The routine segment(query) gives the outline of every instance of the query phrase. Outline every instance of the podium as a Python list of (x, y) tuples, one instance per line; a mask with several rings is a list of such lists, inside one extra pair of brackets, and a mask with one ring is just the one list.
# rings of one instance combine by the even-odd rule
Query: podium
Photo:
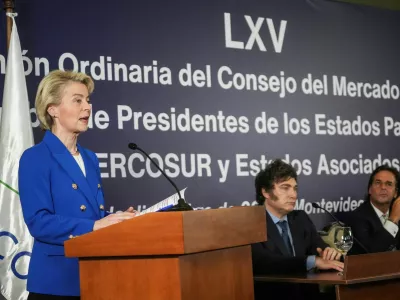
[(364, 300), (375, 299), (396, 300), (400, 298), (400, 251), (388, 252), (346, 256), (345, 261), (345, 268), (342, 276), (338, 276), (338, 272), (326, 272), (290, 275), (258, 275), (254, 277), (255, 281), (296, 283), (309, 284), (335, 285), (335, 289), (336, 299), (345, 300), (363, 299)]
[(254, 299), (252, 265), (250, 244), (267, 240), (265, 210), (261, 205), (256, 207), (240, 207), (178, 212), (160, 212), (145, 214), (123, 222), (77, 237), (65, 242), (65, 256), (79, 258), (81, 300), (111, 300), (137, 299), (144, 300), (182, 300), (219, 299), (241, 300)]

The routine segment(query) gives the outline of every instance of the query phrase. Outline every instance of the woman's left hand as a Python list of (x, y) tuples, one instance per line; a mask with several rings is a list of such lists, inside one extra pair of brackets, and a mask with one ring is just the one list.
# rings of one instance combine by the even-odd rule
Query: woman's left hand
[(134, 208), (133, 206), (129, 207), (125, 212), (134, 213), (135, 215), (135, 216), (139, 214)]

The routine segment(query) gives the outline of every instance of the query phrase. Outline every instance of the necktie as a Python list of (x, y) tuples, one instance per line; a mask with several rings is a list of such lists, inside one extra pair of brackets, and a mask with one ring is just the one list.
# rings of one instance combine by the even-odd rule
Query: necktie
[(388, 214), (383, 214), (381, 217), (381, 221), (383, 225), (385, 224), (388, 219)]
[(294, 256), (293, 250), (288, 233), (287, 221), (286, 220), (282, 220), (277, 223), (280, 227), (282, 231), (282, 237), (285, 245), (287, 249), (290, 256)]

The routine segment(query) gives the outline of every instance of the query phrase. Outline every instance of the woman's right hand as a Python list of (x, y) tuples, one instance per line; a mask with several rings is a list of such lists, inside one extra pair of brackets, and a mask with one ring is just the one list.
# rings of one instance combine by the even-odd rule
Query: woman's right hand
[(126, 211), (127, 212), (120, 212), (112, 214), (109, 215), (99, 220), (95, 221), (93, 229), (93, 231), (110, 226), (111, 225), (119, 223), (125, 220), (131, 219), (135, 217), (135, 213)]

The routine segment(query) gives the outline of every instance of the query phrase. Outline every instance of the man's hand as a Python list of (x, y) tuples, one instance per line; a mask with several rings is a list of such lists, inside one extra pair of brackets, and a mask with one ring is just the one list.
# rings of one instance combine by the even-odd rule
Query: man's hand
[(330, 247), (326, 247), (323, 251), (321, 248), (317, 248), (318, 255), (323, 259), (326, 260), (340, 260), (340, 258), (342, 254), (335, 249)]
[(332, 269), (342, 272), (344, 268), (344, 263), (334, 260), (327, 260), (320, 257), (316, 257), (316, 268), (320, 269), (321, 270), (328, 270)]
[(389, 220), (395, 223), (395, 224), (399, 224), (398, 223), (400, 219), (400, 196), (395, 199), (389, 216)]

